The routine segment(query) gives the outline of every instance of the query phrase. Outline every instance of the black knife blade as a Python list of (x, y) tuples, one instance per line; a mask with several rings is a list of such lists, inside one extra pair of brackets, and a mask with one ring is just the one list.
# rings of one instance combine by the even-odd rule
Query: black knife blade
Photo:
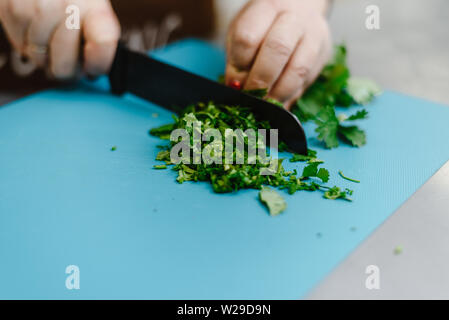
[(200, 102), (213, 101), (220, 104), (236, 105), (248, 108), (261, 120), (268, 120), (272, 128), (278, 130), (280, 140), (285, 142), (291, 151), (305, 155), (307, 154), (307, 142), (303, 128), (297, 117), (285, 109), (260, 99), (194, 74), (152, 58), (144, 54), (129, 50), (123, 44), (119, 44), (109, 76), (112, 92), (116, 94), (131, 93), (177, 113), (181, 112), (188, 105)]

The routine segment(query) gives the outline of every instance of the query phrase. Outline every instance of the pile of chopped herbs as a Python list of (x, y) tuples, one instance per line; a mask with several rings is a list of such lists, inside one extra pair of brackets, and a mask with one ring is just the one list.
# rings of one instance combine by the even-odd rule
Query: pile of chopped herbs
[[(150, 130), (150, 134), (169, 141), (167, 144), (159, 146), (160, 150), (155, 159), (163, 163), (153, 167), (157, 169), (166, 169), (170, 167), (178, 173), (176, 180), (180, 183), (187, 181), (197, 181), (209, 182), (216, 193), (227, 193), (245, 189), (259, 189), (259, 200), (267, 207), (271, 215), (277, 215), (286, 209), (285, 199), (274, 189), (284, 190), (291, 195), (299, 191), (322, 192), (325, 199), (340, 199), (351, 201), (352, 190), (326, 185), (329, 180), (330, 172), (321, 165), (325, 162), (317, 158), (317, 152), (309, 149), (307, 155), (291, 154), (289, 162), (303, 162), (302, 171), (298, 168), (288, 172), (282, 164), (285, 159), (278, 159), (277, 171), (270, 175), (262, 175), (261, 171), (269, 166), (258, 161), (254, 164), (224, 164), (186, 163), (172, 164), (170, 158), (170, 151), (177, 141), (170, 141), (170, 133), (176, 129), (184, 129), (192, 135), (192, 122), (199, 121), (202, 135), (206, 129), (219, 129), (224, 141), (210, 141), (201, 145), (202, 150), (210, 144), (216, 143), (225, 144), (225, 129), (255, 129), (271, 129), (268, 121), (259, 121), (249, 109), (242, 107), (200, 102), (184, 109), (180, 116), (172, 116), (175, 122)], [(369, 80), (351, 78), (346, 62), (346, 50), (344, 46), (337, 46), (333, 60), (323, 70), (318, 79), (297, 102), (292, 111), (302, 122), (313, 121), (316, 125), (317, 138), (328, 148), (336, 148), (341, 140), (358, 148), (366, 143), (366, 133), (351, 122), (367, 118), (368, 112), (364, 109), (360, 109), (351, 115), (336, 114), (336, 106), (348, 108), (354, 105), (364, 105), (371, 101), (381, 90)], [(259, 90), (248, 93), (261, 97), (266, 96), (266, 90)], [(247, 156), (248, 142), (246, 137), (244, 143), (245, 156)], [(345, 177), (340, 171), (340, 176), (355, 183), (360, 181)], [(285, 144), (280, 140), (279, 149), (285, 149)], [(191, 140), (190, 149), (194, 147)]]

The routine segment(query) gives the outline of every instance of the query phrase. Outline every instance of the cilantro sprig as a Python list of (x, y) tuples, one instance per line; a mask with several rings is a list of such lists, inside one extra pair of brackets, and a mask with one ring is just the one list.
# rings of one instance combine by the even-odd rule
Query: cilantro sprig
[(360, 147), (366, 144), (366, 133), (355, 124), (349, 124), (350, 122), (367, 118), (368, 112), (364, 109), (358, 111), (354, 114), (348, 117), (336, 114), (336, 106), (348, 108), (355, 105), (366, 105), (376, 96), (381, 92), (380, 88), (373, 82), (367, 79), (351, 77), (349, 69), (346, 62), (347, 55), (347, 51), (344, 45), (336, 46), (333, 59), (327, 64), (314, 84), (312, 84), (300, 99), (298, 99), (292, 111), (304, 123), (312, 120), (316, 125), (317, 139), (323, 141), (326, 148), (334, 148), (339, 146), (339, 141), (345, 142), (355, 147)]

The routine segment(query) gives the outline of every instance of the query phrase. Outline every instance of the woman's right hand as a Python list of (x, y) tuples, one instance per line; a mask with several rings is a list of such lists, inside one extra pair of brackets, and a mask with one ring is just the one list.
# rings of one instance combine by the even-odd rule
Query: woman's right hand
[[(88, 75), (95, 76), (107, 73), (112, 64), (120, 33), (120, 25), (109, 1), (103, 0), (0, 0), (0, 21), (12, 45), (19, 53), (28, 58), (37, 66), (48, 70), (52, 76), (58, 79), (66, 79), (74, 76), (82, 53), (83, 57), (83, 69)], [(71, 29), (66, 26), (66, 21), (69, 16), (66, 10), (69, 5), (74, 5), (79, 8), (80, 16), (80, 29)]]

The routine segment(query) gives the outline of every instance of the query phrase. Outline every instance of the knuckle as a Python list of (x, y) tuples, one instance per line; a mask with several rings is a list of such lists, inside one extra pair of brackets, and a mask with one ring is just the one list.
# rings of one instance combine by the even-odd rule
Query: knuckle
[(35, 13), (37, 16), (41, 16), (41, 17), (45, 15), (46, 8), (48, 8), (45, 0), (39, 0), (35, 1)]
[(275, 38), (274, 38), (267, 41), (266, 46), (268, 49), (276, 53), (276, 55), (283, 57), (289, 57), (294, 49), (289, 45), (288, 45), (286, 41), (281, 39)]
[(9, 0), (7, 3), (7, 10), (11, 17), (18, 19), (20, 19), (24, 18), (25, 15), (22, 1), (13, 0)]
[(293, 65), (290, 70), (296, 77), (301, 79), (305, 79), (309, 77), (311, 73), (311, 68), (305, 65), (299, 64), (297, 65)]
[(255, 76), (248, 80), (248, 86), (250, 86), (252, 88), (257, 88), (264, 89), (269, 87), (268, 81), (260, 77), (256, 76)]
[(258, 40), (254, 34), (255, 33), (249, 32), (251, 31), (244, 30), (237, 28), (234, 34), (233, 39), (234, 44), (237, 46), (245, 49), (254, 48), (258, 46)]

